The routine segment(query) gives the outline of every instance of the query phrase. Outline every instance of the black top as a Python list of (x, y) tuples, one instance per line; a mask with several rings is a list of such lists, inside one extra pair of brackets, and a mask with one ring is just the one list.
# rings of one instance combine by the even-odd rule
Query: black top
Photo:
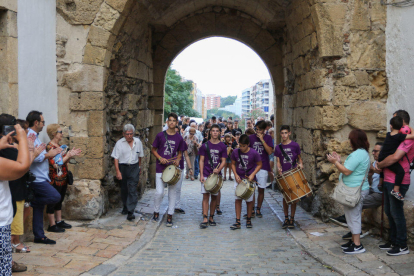
[(240, 134), (243, 134), (242, 130), (240, 128), (236, 128), (232, 130), (233, 137), (234, 136), (236, 136), (236, 132), (240, 132)]
[(235, 140), (232, 144), (232, 148), (234, 149), (237, 148), (238, 144)]
[(181, 129), (185, 131), (188, 126), (187, 124), (182, 124), (181, 127)]
[(379, 162), (383, 161), (386, 157), (395, 153), (399, 146), (401, 142), (403, 142), (406, 138), (406, 134), (399, 133), (394, 135), (391, 135), (389, 131), (387, 134), (380, 153), (378, 159)]
[(221, 129), (226, 128), (224, 124), (222, 123), (218, 123), (218, 124), (220, 128)]
[[(9, 181), (9, 184), (12, 197), (12, 201), (20, 201), (25, 200), (26, 192), (26, 186), (25, 175), (21, 178), (13, 181)], [(0, 156), (7, 159), (11, 160), (16, 161), (18, 156), (18, 150), (14, 148), (7, 148), (0, 151)]]
[(232, 135), (232, 130), (227, 129), (226, 131), (225, 129), (225, 135), (227, 133), (231, 133)]

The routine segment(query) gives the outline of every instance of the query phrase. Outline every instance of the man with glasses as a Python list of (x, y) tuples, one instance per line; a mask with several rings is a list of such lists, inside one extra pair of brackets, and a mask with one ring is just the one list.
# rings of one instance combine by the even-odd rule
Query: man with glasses
[[(382, 179), (380, 179), (380, 171), (376, 170), (375, 168), (383, 143), (381, 142), (376, 143), (372, 152), (375, 161), (371, 166), (369, 177), (369, 181), (371, 185), (368, 195), (364, 198), (363, 205), (363, 209), (377, 208), (382, 205), (382, 192), (379, 190), (382, 186)], [(342, 226), (347, 227), (347, 223), (344, 215), (334, 218), (330, 218), (330, 220)], [(352, 233), (350, 232), (342, 237), (344, 240), (348, 240), (352, 239)], [(361, 239), (369, 233), (367, 232), (363, 234), (361, 232)]]
[(138, 201), (138, 193), (137, 189), (139, 178), (141, 164), (141, 160), (144, 155), (142, 143), (139, 138), (133, 136), (135, 132), (134, 126), (130, 124), (126, 124), (123, 129), (123, 137), (116, 143), (111, 156), (113, 157), (116, 171), (116, 176), (119, 181), (121, 181), (121, 197), (123, 205), (123, 209), (121, 213), (125, 215), (127, 214), (127, 219), (131, 221), (135, 219), (134, 211)]
[(252, 120), (251, 119), (247, 119), (246, 122), (246, 129), (249, 128), (253, 128)]
[[(33, 225), (34, 243), (52, 244), (56, 244), (56, 241), (49, 239), (45, 236), (43, 226), (43, 214), (45, 205), (58, 203), (61, 199), (59, 192), (50, 184), (49, 171), (49, 158), (53, 158), (62, 151), (61, 147), (47, 151), (45, 150), (36, 157), (31, 165), (30, 170), (36, 177), (31, 186), (35, 193), (35, 200), (31, 202), (31, 206), (33, 209)], [(29, 123), (28, 136), (32, 134), (36, 135), (36, 139), (34, 143), (35, 147), (42, 145), (42, 143), (38, 137), (40, 133), (45, 125), (45, 121), (41, 112), (37, 111), (31, 111), (27, 116), (26, 121)]]

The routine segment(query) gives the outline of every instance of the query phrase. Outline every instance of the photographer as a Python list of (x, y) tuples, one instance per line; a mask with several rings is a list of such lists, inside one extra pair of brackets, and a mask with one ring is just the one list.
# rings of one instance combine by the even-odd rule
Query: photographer
[[(28, 140), (25, 132), (19, 124), (14, 127), (15, 130), (3, 136), (0, 140), (0, 150), (2, 150), (15, 147), (12, 144), (13, 140), (12, 135), (14, 136), (19, 145), (17, 160), (15, 161), (0, 157), (0, 239), (0, 267), (1, 275), (8, 276), (12, 274), (12, 264), (11, 231), (11, 225), (13, 218), (13, 210), (9, 182), (21, 178), (29, 169), (30, 163), (30, 159)], [(33, 154), (34, 149), (31, 145), (30, 150)], [(2, 134), (6, 134), (3, 130)]]

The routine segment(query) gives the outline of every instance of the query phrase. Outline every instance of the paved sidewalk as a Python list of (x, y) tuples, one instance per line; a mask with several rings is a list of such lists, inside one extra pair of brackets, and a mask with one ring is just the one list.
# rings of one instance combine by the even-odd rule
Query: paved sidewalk
[[(367, 251), (362, 254), (350, 255), (344, 254), (340, 248), (340, 244), (347, 243), (340, 238), (344, 235), (349, 232), (348, 228), (341, 227), (333, 223), (324, 223), (317, 218), (315, 218), (298, 206), (295, 218), (297, 225), (301, 228), (289, 231), (296, 241), (312, 256), (324, 264), (330, 267), (344, 275), (385, 275), (389, 276), (398, 275), (414, 275), (414, 254), (398, 256), (387, 256), (385, 251), (379, 249), (378, 245), (384, 242), (380, 238), (369, 235), (362, 239), (361, 241)], [(280, 221), (284, 220), (282, 204), (282, 195), (278, 192), (269, 190), (266, 194), (265, 199), (278, 217)], [(317, 236), (310, 234), (316, 232), (323, 234), (323, 236)]]
[[(151, 240), (159, 226), (149, 222), (153, 210), (151, 206), (153, 201), (153, 196), (156, 190), (148, 190), (139, 202), (136, 211), (142, 212), (142, 215), (137, 213), (135, 221), (131, 221), (126, 220), (126, 215), (120, 214), (121, 209), (112, 210), (105, 216), (97, 220), (85, 222), (86, 221), (66, 221), (74, 227), (63, 233), (52, 233), (46, 232), (46, 236), (57, 241), (57, 245), (51, 245), (35, 244), (32, 242), (24, 242), (31, 249), (31, 253), (13, 253), (13, 260), (28, 266), (28, 271), (23, 273), (16, 273), (16, 275), (25, 276), (31, 275), (35, 276), (58, 275), (79, 275), (89, 270), (104, 269), (109, 272), (115, 270), (117, 266), (131, 257), (150, 240)], [(161, 208), (162, 214), (166, 209), (166, 200), (163, 201)]]
[(233, 231), (228, 227), (235, 222), (233, 182), (226, 181), (222, 190), (222, 197), (221, 208), (223, 212), (222, 216), (214, 216), (218, 226), (200, 229), (198, 224), (202, 221), (200, 185), (200, 181), (184, 181), (182, 196), (183, 207), (187, 214), (175, 214), (173, 218), (174, 224), (173, 228), (167, 228), (164, 220), (153, 240), (125, 264), (111, 274), (112, 276), (139, 275), (198, 275), (202, 276), (225, 275), (337, 275), (310, 256), (296, 243), (290, 234), (281, 228), (281, 224), (270, 209), (268, 204), (264, 201), (263, 212), (263, 218), (252, 219), (253, 229), (245, 228), (246, 221), (242, 219), (242, 229)]

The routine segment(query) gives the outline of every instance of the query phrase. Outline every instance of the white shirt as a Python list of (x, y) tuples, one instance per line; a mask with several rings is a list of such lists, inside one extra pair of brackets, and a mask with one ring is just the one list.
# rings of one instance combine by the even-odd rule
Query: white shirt
[(139, 157), (144, 157), (143, 147), (141, 142), (139, 138), (135, 137), (132, 139), (134, 139), (132, 149), (131, 147), (124, 137), (117, 142), (114, 148), (111, 156), (119, 161), (119, 164), (135, 164), (139, 162)]
[(0, 181), (0, 227), (6, 226), (11, 224), (13, 220), (13, 208), (12, 206), (11, 195), (8, 181)]

